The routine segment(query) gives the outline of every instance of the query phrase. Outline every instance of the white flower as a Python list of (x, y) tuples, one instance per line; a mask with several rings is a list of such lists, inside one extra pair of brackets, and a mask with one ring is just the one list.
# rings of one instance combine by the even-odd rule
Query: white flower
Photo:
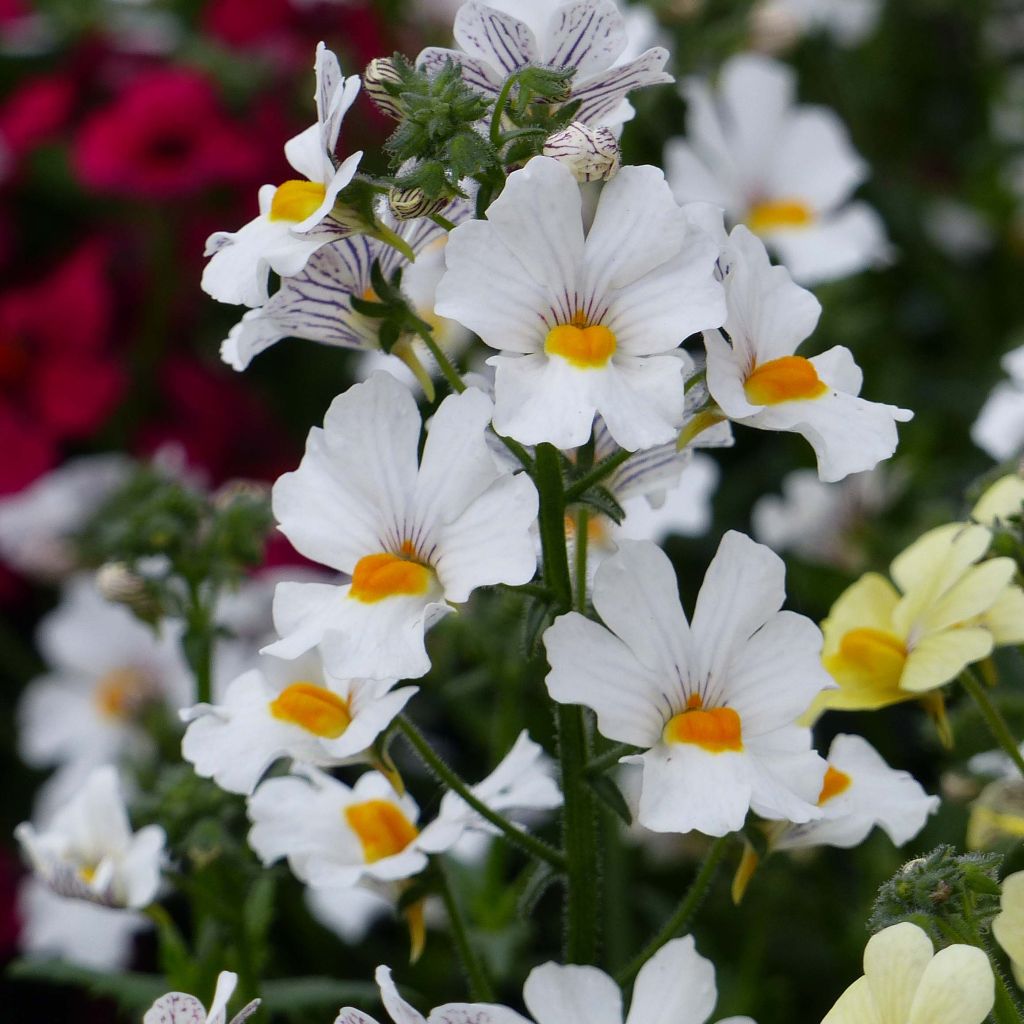
[(158, 825), (147, 826), (136, 833), (131, 831), (116, 769), (111, 766), (101, 766), (89, 774), (74, 798), (57, 812), (45, 831), (39, 832), (26, 821), (16, 828), (15, 835), (38, 877), (60, 896), (74, 897), (111, 907), (143, 908), (152, 902), (158, 889), (165, 842), (165, 831)]
[(49, 957), (57, 956), (72, 963), (107, 972), (127, 965), (131, 958), (134, 935), (149, 926), (151, 921), (142, 914), (58, 895), (36, 876), (28, 876), (19, 888), (17, 904), (21, 920), (20, 947), (26, 953)]
[(721, 70), (717, 95), (704, 80), (691, 79), (684, 90), (688, 101), (687, 139), (669, 142), (665, 154), (667, 177), (679, 201), (703, 200), (722, 206), (731, 223), (744, 223), (778, 253), (797, 281), (809, 284), (845, 276), (885, 261), (888, 248), (884, 228), (875, 210), (861, 201), (848, 202), (853, 191), (867, 176), (867, 167), (850, 146), (844, 127), (833, 111), (822, 107), (794, 105), (795, 73), (787, 66), (755, 54), (741, 54), (728, 60)]
[[(312, 767), (298, 766), (292, 776), (273, 778), (262, 783), (248, 801), (249, 818), (253, 823), (248, 842), (265, 865), (286, 856), (294, 875), (314, 888), (349, 888), (360, 885), (388, 893), (392, 884), (423, 871), (429, 855), (450, 849), (468, 829), (489, 831), (490, 826), (458, 798), (443, 798), (438, 817), (421, 831), (418, 827), (419, 808), (409, 793), (399, 796), (385, 777), (375, 771), (363, 774), (352, 788)], [(513, 748), (488, 778), (471, 789), (476, 796), (494, 810), (503, 813), (556, 806), (561, 797), (540, 758), (538, 746), (522, 734)]]
[(673, 353), (689, 334), (718, 325), (725, 319), (724, 294), (713, 274), (719, 246), (697, 223), (697, 212), (676, 206), (657, 167), (626, 167), (604, 186), (590, 227), (585, 233), (580, 188), (567, 167), (541, 156), (511, 176), (485, 220), (470, 221), (451, 232), (447, 254), (448, 271), (438, 287), (436, 310), (478, 333), (486, 344), (504, 353), (487, 361), (496, 367), (494, 428), (528, 445), (548, 441), (562, 448), (578, 447), (589, 439), (595, 414), (600, 413), (617, 444), (632, 451), (672, 441), (684, 417), (683, 374), (688, 364)]
[(125, 607), (103, 600), (90, 579), (76, 578), (69, 583), (59, 606), (41, 621), (36, 639), (49, 671), (27, 685), (18, 708), (19, 754), (32, 767), (64, 766), (49, 788), (49, 802), (71, 794), (83, 772), (94, 766), (117, 761), (125, 753), (150, 742), (138, 723), (141, 712), (156, 702), (174, 711), (193, 700), (193, 680), (179, 647), (180, 624), (166, 621), (159, 635), (138, 620)]
[(824, 1024), (982, 1024), (994, 1004), (994, 979), (988, 957), (977, 947), (958, 944), (949, 946), (937, 954), (923, 929), (904, 921), (879, 932), (868, 941), (864, 954), (864, 975), (846, 990), (823, 1020)]
[(306, 583), (280, 583), (274, 601), (274, 622), (282, 639), (265, 650), (280, 657), (295, 657), (323, 641), (326, 666), (338, 677), (414, 678), (425, 674), (430, 664), (423, 641), (427, 629), (480, 586), (499, 583), (518, 585), (528, 582), (536, 571), (536, 555), (530, 529), (537, 515), (537, 493), (529, 477), (500, 470), (484, 439), (492, 408), (490, 400), (475, 388), (444, 400), (433, 417), (420, 463), (416, 462), (421, 418), (409, 391), (388, 374), (379, 373), (334, 399), (321, 429), (312, 429), (300, 468), (279, 478), (273, 490), (273, 507), (281, 529), (301, 554), (352, 576), (347, 586)]
[(1015, 457), (1024, 445), (1024, 345), (1006, 354), (1002, 360), (1002, 366), (1010, 379), (997, 384), (987, 399), (971, 431), (972, 440), (995, 460), (1002, 461)]
[[(647, 1024), (664, 1021), (674, 1024), (706, 1024), (717, 998), (713, 964), (697, 953), (692, 936), (671, 940), (644, 964), (636, 978), (629, 1014), (625, 1015), (625, 1024)], [(522, 991), (527, 1008), (536, 1024), (623, 1024), (622, 992), (609, 975), (594, 966), (546, 964), (533, 968)], [(523, 1016), (501, 1005), (452, 1003), (437, 1007), (425, 1017), (400, 996), (387, 966), (379, 966), (375, 974), (384, 1006), (395, 1024), (450, 1024), (454, 1021), (472, 1021), (476, 1024), (530, 1024)], [(343, 1007), (334, 1024), (377, 1024), (374, 1019), (353, 1007)], [(734, 1017), (719, 1024), (754, 1024), (749, 1018)]]
[(329, 243), (316, 251), (296, 275), (283, 278), (280, 287), (264, 305), (247, 312), (221, 345), (221, 358), (236, 370), (245, 370), (254, 357), (286, 337), (295, 337), (347, 349), (379, 350), (379, 323), (353, 310), (351, 299), (378, 301), (371, 282), (371, 269), (376, 259), (385, 278), (390, 280), (396, 270), (403, 269), (403, 284), (418, 314), (428, 320), (433, 314), (433, 291), (443, 269), (444, 230), (429, 220), (417, 219), (398, 224), (386, 213), (380, 219), (403, 239), (419, 258), (412, 264), (395, 248), (363, 234)]
[(691, 627), (680, 604), (675, 576), (667, 556), (652, 543), (626, 542), (598, 568), (593, 589), (594, 606), (607, 628), (573, 613), (560, 617), (544, 636), (550, 666), (547, 688), (557, 702), (582, 704), (595, 710), (602, 735), (642, 748), (644, 753), (624, 760), (644, 765), (638, 820), (652, 831), (724, 834), (741, 829), (749, 809), (766, 818), (805, 822), (822, 815), (815, 804), (826, 766), (810, 746), (810, 733), (794, 724), (818, 692), (831, 684), (820, 664), (821, 633), (810, 620), (779, 608), (784, 600), (784, 567), (778, 556), (739, 533), (729, 531), (723, 539), (701, 589)]
[(891, 769), (872, 746), (860, 736), (840, 734), (833, 740), (827, 759), (828, 765), (818, 801), (823, 817), (801, 825), (788, 825), (770, 839), (773, 849), (789, 849), (822, 845), (849, 848), (861, 843), (876, 825), (882, 828), (896, 846), (902, 846), (916, 836), (924, 826), (928, 816), (937, 810), (940, 799), (926, 794), (918, 782), (908, 772)]
[(222, 789), (249, 795), (267, 769), (281, 756), (324, 767), (371, 759), (368, 749), (414, 694), (415, 686), (394, 690), (395, 680), (338, 679), (323, 672), (318, 655), (307, 655), (294, 662), (271, 663), (276, 659), (264, 658), (264, 669), (254, 668), (232, 681), (219, 705), (199, 704), (180, 713), (183, 720), (190, 723), (182, 741), (182, 754), (201, 777), (213, 778)]
[(236, 232), (216, 232), (207, 240), (206, 255), (211, 256), (202, 278), (202, 289), (219, 301), (258, 307), (268, 299), (268, 277), (271, 270), (285, 278), (296, 275), (320, 246), (349, 234), (349, 229), (330, 216), (338, 193), (354, 178), (362, 153), (356, 153), (337, 165), (334, 153), (343, 119), (359, 92), (359, 76), (342, 77), (336, 56), (321, 41), (315, 54), (317, 123), (285, 143), (285, 154), (290, 164), (305, 180), (289, 180), (279, 186), (265, 185), (259, 191), (259, 216)]
[[(238, 977), (234, 972), (222, 971), (218, 976), (214, 997), (207, 1011), (200, 1001), (191, 995), (179, 992), (168, 993), (158, 998), (143, 1017), (143, 1024), (227, 1024), (227, 1005), (237, 985)], [(230, 1024), (243, 1024), (258, 1008), (261, 1001), (257, 998), (242, 1008), (232, 1019)]]
[(74, 556), (68, 542), (70, 536), (80, 529), (107, 497), (127, 477), (130, 461), (119, 453), (76, 457), (35, 481), (23, 490), (0, 499), (0, 557), (18, 572), (48, 580), (59, 578), (74, 568)]
[(845, 47), (855, 47), (865, 40), (874, 30), (877, 24), (881, 8), (881, 0), (761, 0), (753, 16), (761, 19), (774, 18), (788, 23), (799, 33), (823, 32), (828, 34), (839, 44)]
[(635, 89), (675, 80), (662, 70), (669, 55), (663, 47), (651, 48), (624, 64), (616, 63), (628, 44), (626, 22), (612, 0), (587, 0), (555, 7), (551, 4), (501, 0), (491, 6), (472, 0), (458, 9), (453, 30), (460, 51), (430, 46), (418, 55), (417, 66), (438, 71), (450, 59), (461, 66), (464, 82), (486, 96), (496, 98), (508, 76), (529, 65), (558, 69), (571, 68), (576, 70), (567, 102), (581, 102), (574, 119), (592, 127), (620, 125), (634, 113), (624, 97)]
[(811, 293), (794, 284), (784, 267), (772, 267), (762, 243), (742, 225), (733, 230), (722, 260), (729, 313), (722, 331), (704, 331), (707, 354), (707, 385), (712, 397), (731, 420), (757, 428), (801, 433), (809, 442), (817, 455), (819, 476), (825, 481), (836, 481), (851, 473), (867, 470), (894, 453), (898, 440), (895, 424), (913, 418), (910, 411), (861, 399), (862, 373), (848, 349), (838, 346), (809, 359), (793, 353), (813, 331), (820, 314), (820, 305)]

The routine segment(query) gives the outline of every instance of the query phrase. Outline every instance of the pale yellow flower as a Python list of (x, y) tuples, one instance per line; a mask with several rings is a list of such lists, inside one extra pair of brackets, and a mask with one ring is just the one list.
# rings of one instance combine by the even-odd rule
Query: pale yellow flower
[(1018, 985), (1024, 987), (1024, 871), (1008, 875), (1002, 883), (1001, 912), (992, 920), (992, 931), (997, 941), (1010, 958), (1014, 977)]

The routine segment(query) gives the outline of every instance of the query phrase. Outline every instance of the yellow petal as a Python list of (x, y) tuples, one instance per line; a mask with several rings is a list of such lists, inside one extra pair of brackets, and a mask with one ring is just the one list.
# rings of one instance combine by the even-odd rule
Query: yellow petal
[(998, 520), (1006, 521), (1012, 515), (1020, 516), (1024, 502), (1024, 479), (1014, 474), (1003, 477), (987, 489), (972, 510), (971, 517), (982, 525), (991, 526)]
[(976, 947), (958, 944), (947, 947), (938, 953), (926, 968), (919, 985), (906, 1024), (982, 1024), (994, 1005), (994, 979), (991, 966), (985, 953)]
[(873, 936), (868, 942), (864, 952), (864, 971), (882, 1019), (888, 1024), (903, 1024), (906, 1020), (920, 983), (934, 952), (932, 942), (921, 928), (906, 921), (885, 929)]
[(917, 694), (931, 690), (950, 682), (968, 665), (989, 655), (993, 647), (992, 635), (987, 630), (979, 628), (953, 628), (926, 637), (912, 649), (908, 657), (900, 683), (900, 688), (910, 694)]

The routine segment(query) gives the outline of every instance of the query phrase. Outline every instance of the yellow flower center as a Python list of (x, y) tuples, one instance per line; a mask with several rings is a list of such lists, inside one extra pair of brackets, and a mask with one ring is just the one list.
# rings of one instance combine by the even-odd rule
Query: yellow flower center
[(865, 627), (849, 631), (841, 638), (838, 651), (824, 659), (825, 668), (834, 676), (842, 675), (844, 670), (852, 670), (863, 678), (870, 678), (874, 687), (881, 691), (897, 689), (908, 654), (906, 646), (895, 635), (879, 630)]
[(747, 227), (756, 234), (764, 234), (780, 230), (808, 227), (815, 219), (814, 211), (805, 203), (795, 198), (754, 203), (749, 209), (746, 218)]
[(353, 572), (349, 596), (365, 603), (372, 603), (394, 596), (415, 596), (425, 594), (429, 589), (433, 573), (429, 567), (415, 560), (415, 551), (407, 540), (402, 546), (400, 555), (384, 552), (365, 556), (358, 561)]
[(692, 694), (687, 702), (687, 710), (672, 717), (665, 726), (663, 736), (664, 742), (693, 744), (711, 753), (743, 750), (741, 720), (739, 715), (733, 708), (723, 707), (703, 710), (703, 701), (699, 694)]
[(744, 391), (749, 403), (756, 405), (772, 405), (790, 401), (815, 399), (827, 393), (829, 389), (820, 379), (814, 366), (809, 360), (798, 356), (786, 356), (758, 365), (744, 382)]
[(366, 862), (370, 863), (398, 854), (414, 841), (419, 833), (417, 828), (408, 820), (398, 806), (387, 800), (375, 799), (350, 805), (344, 811), (346, 821), (359, 838)]
[(346, 730), (351, 722), (350, 708), (346, 700), (328, 689), (306, 681), (300, 681), (287, 686), (269, 706), (270, 713), (276, 718), (296, 725), (317, 736), (333, 739), (340, 737)]
[(303, 180), (289, 180), (280, 185), (275, 191), (271, 204), (269, 219), (273, 221), (283, 221), (300, 222), (315, 212), (323, 202), (326, 194), (326, 187), (320, 183)]
[(585, 312), (578, 310), (569, 324), (556, 326), (547, 333), (544, 348), (548, 356), (559, 356), (578, 369), (600, 369), (606, 366), (616, 351), (617, 343), (615, 335), (610, 329), (602, 325), (589, 325)]
[(817, 802), (818, 806), (822, 806), (827, 802), (847, 790), (852, 783), (852, 779), (847, 773), (828, 765), (823, 781), (822, 787)]
[(136, 716), (141, 709), (153, 696), (153, 687), (147, 676), (137, 668), (129, 667), (120, 667), (107, 672), (97, 683), (94, 695), (95, 703), (103, 715), (114, 719), (127, 720)]

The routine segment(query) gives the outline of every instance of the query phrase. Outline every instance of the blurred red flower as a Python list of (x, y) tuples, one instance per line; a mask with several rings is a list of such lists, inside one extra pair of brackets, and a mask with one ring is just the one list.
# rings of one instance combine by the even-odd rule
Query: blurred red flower
[[(47, 75), (29, 79), (23, 83), (0, 105), (0, 148), (6, 163), (15, 165), (26, 153), (58, 132), (66, 123), (71, 113), (75, 97), (75, 84), (71, 77), (63, 75)], [(9, 167), (4, 167), (2, 171), (9, 174)]]
[(153, 200), (184, 198), (215, 185), (249, 180), (257, 173), (262, 157), (260, 148), (225, 114), (212, 83), (201, 74), (187, 69), (167, 68), (148, 71), (133, 80), (111, 104), (93, 114), (80, 129), (74, 145), (73, 163), (84, 186), (121, 196)]

